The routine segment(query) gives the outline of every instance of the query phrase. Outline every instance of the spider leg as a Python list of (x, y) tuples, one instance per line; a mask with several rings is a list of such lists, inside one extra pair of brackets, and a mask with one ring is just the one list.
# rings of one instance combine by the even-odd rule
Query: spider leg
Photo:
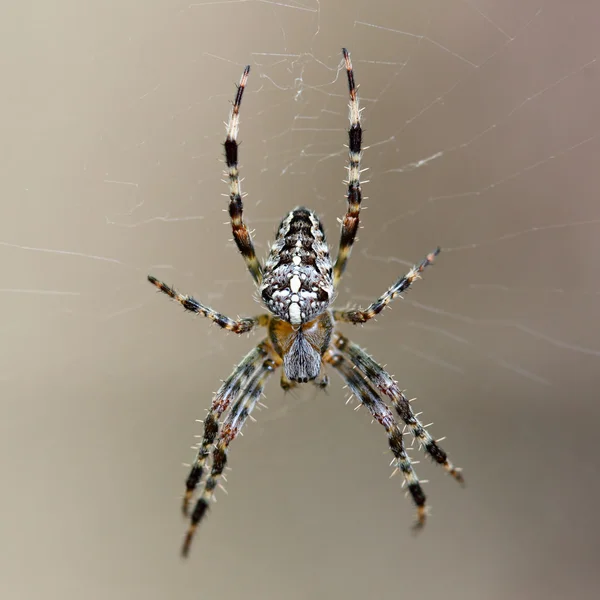
[(182, 549), (182, 555), (187, 557), (195, 531), (204, 516), (214, 496), (215, 489), (218, 485), (227, 462), (228, 445), (236, 438), (260, 397), (268, 378), (281, 363), (281, 359), (275, 356), (274, 352), (270, 352), (271, 358), (266, 358), (247, 382), (243, 388), (222, 425), (221, 430), (215, 444), (212, 456), (212, 467), (211, 472), (205, 483), (204, 488), (194, 507)]
[(243, 206), (238, 164), (238, 147), (237, 138), (239, 126), (239, 111), (250, 68), (247, 65), (243, 72), (226, 128), (227, 132), (224, 149), (229, 187), (229, 213), (235, 242), (246, 263), (247, 267), (256, 283), (260, 284), (262, 280), (263, 267), (258, 260), (249, 230), (243, 220)]
[(403, 434), (391, 411), (370, 384), (353, 366), (343, 354), (331, 349), (325, 354), (325, 360), (337, 371), (356, 397), (370, 412), (375, 420), (381, 424), (386, 430), (391, 451), (395, 459), (397, 469), (401, 472), (414, 502), (417, 507), (417, 527), (423, 526), (426, 518), (426, 497), (404, 447)]
[(366, 322), (378, 315), (391, 301), (409, 288), (415, 280), (420, 278), (422, 271), (433, 262), (436, 256), (440, 253), (441, 249), (438, 247), (424, 258), (419, 264), (414, 266), (408, 273), (399, 279), (381, 296), (378, 299), (365, 309), (339, 310), (334, 310), (333, 313), (336, 321), (348, 322), (354, 324), (361, 324)]
[(266, 314), (255, 317), (244, 318), (235, 320), (230, 318), (215, 311), (209, 307), (202, 304), (190, 296), (180, 294), (172, 287), (156, 279), (156, 278), (148, 274), (148, 280), (158, 288), (162, 292), (181, 304), (186, 310), (206, 317), (224, 329), (239, 334), (250, 332), (257, 326), (267, 326), (269, 321), (270, 317)]
[(262, 362), (268, 356), (269, 348), (268, 344), (266, 339), (249, 352), (220, 387), (214, 396), (211, 407), (204, 421), (204, 427), (203, 438), (194, 463), (186, 481), (186, 489), (183, 500), (182, 507), (183, 514), (187, 516), (190, 502), (197, 487), (200, 482), (205, 471), (211, 448), (217, 436), (219, 427), (219, 420), (224, 412), (228, 409), (232, 401), (239, 396), (240, 391), (258, 370)]
[(333, 269), (334, 287), (337, 285), (345, 269), (356, 235), (359, 225), (359, 218), (362, 196), (360, 181), (362, 149), (362, 133), (359, 104), (352, 66), (348, 51), (344, 48), (343, 53), (347, 75), (350, 99), (349, 106), (349, 115), (350, 127), (348, 131), (349, 141), (348, 145), (349, 153), (348, 172), (347, 211), (342, 222), (340, 243), (337, 258)]
[(448, 458), (447, 454), (432, 437), (414, 414), (409, 401), (391, 376), (361, 348), (340, 334), (334, 334), (333, 346), (346, 356), (366, 379), (376, 387), (380, 393), (389, 398), (402, 421), (409, 427), (413, 435), (427, 454), (437, 463), (441, 465), (453, 477), (463, 485), (464, 481), (460, 468), (455, 467)]

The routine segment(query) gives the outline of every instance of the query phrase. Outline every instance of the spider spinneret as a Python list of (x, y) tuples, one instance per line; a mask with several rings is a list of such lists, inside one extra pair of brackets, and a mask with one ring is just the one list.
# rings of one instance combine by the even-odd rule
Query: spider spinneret
[[(349, 53), (343, 49), (350, 99), (349, 104), (347, 210), (342, 222), (340, 243), (336, 261), (332, 264), (323, 226), (317, 215), (305, 207), (294, 208), (282, 221), (264, 267), (257, 258), (251, 236), (243, 219), (243, 207), (238, 165), (238, 143), (239, 111), (250, 68), (244, 69), (229, 118), (224, 146), (229, 184), (229, 211), (234, 239), (269, 313), (235, 320), (221, 314), (151, 276), (149, 281), (187, 310), (205, 316), (224, 329), (239, 334), (250, 332), (257, 327), (266, 327), (269, 335), (250, 351), (217, 391), (205, 420), (203, 438), (187, 479), (182, 509), (186, 516), (198, 486), (203, 484), (194, 506), (182, 550), (183, 555), (187, 555), (195, 532), (209, 506), (227, 463), (229, 445), (236, 437), (258, 401), (271, 374), (283, 365), (281, 384), (284, 391), (310, 381), (322, 388), (327, 386), (328, 378), (323, 372), (327, 366), (335, 370), (351, 391), (386, 431), (396, 470), (401, 472), (417, 509), (417, 526), (423, 526), (426, 516), (426, 498), (405, 448), (403, 431), (385, 401), (387, 399), (403, 423), (429, 457), (462, 484), (462, 472), (450, 462), (447, 455), (414, 414), (409, 401), (394, 379), (367, 353), (336, 330), (336, 322), (365, 323), (376, 316), (395, 298), (408, 289), (441, 250), (437, 248), (397, 281), (382, 295), (365, 309), (337, 310), (330, 308), (353, 246), (358, 228), (362, 197), (361, 184), (362, 132), (358, 97)], [(222, 423), (220, 419), (228, 411)]]

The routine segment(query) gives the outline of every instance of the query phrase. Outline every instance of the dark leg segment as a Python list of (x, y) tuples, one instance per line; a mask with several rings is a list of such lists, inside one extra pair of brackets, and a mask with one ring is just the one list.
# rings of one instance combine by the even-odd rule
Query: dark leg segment
[(267, 326), (270, 318), (268, 315), (262, 315), (258, 317), (245, 318), (234, 320), (202, 304), (190, 296), (180, 294), (172, 287), (158, 280), (149, 274), (148, 280), (160, 290), (174, 300), (181, 304), (185, 310), (201, 315), (211, 320), (223, 329), (239, 334), (250, 332), (253, 329), (258, 325), (263, 326)]
[(263, 269), (256, 255), (250, 232), (243, 220), (243, 207), (242, 196), (238, 165), (238, 147), (237, 138), (239, 126), (239, 111), (250, 68), (248, 65), (243, 72), (227, 125), (227, 134), (224, 149), (229, 185), (229, 211), (234, 239), (237, 246), (244, 259), (251, 274), (257, 284), (261, 283)]
[(404, 447), (402, 432), (388, 407), (373, 388), (341, 353), (329, 351), (326, 355), (326, 360), (341, 376), (357, 399), (369, 410), (373, 417), (378, 422), (386, 429), (389, 445), (396, 462), (397, 467), (403, 476), (413, 500), (417, 507), (417, 526), (421, 526), (425, 523), (426, 512), (425, 506), (426, 498), (413, 467)]
[(366, 309), (340, 310), (334, 310), (334, 316), (335, 320), (355, 324), (365, 323), (381, 312), (391, 301), (409, 288), (415, 280), (420, 278), (420, 275), (426, 267), (433, 263), (436, 256), (440, 253), (441, 249), (439, 247), (424, 258), (419, 265), (414, 266), (409, 272), (398, 280), (380, 297)]
[(335, 334), (333, 345), (348, 358), (367, 380), (373, 384), (381, 393), (390, 399), (397, 413), (405, 424), (409, 427), (412, 433), (427, 454), (437, 463), (443, 466), (445, 470), (459, 482), (465, 483), (460, 469), (454, 466), (449, 460), (446, 453), (427, 431), (414, 414), (409, 401), (390, 375), (361, 348), (340, 334)]
[(210, 452), (218, 433), (219, 425), (219, 420), (223, 414), (229, 407), (232, 401), (239, 396), (240, 391), (258, 370), (262, 362), (268, 355), (268, 343), (264, 341), (249, 352), (231, 374), (223, 383), (215, 395), (210, 409), (204, 421), (204, 429), (203, 438), (197, 456), (186, 481), (186, 491), (183, 498), (182, 511), (187, 516), (190, 502), (196, 488), (200, 482), (205, 471)]
[(350, 127), (348, 131), (349, 141), (349, 155), (348, 172), (347, 211), (342, 223), (340, 243), (338, 254), (333, 270), (334, 286), (337, 285), (345, 269), (356, 235), (359, 225), (359, 216), (362, 198), (362, 194), (360, 182), (360, 174), (362, 151), (362, 133), (359, 103), (354, 78), (353, 70), (348, 51), (344, 48), (343, 53), (347, 75), (350, 99), (349, 108), (349, 115)]
[(199, 498), (191, 515), (190, 523), (182, 549), (182, 555), (187, 556), (195, 532), (200, 522), (204, 516), (214, 496), (214, 492), (221, 478), (227, 462), (227, 455), (229, 444), (236, 438), (245, 422), (259, 399), (269, 376), (279, 366), (280, 360), (276, 359), (266, 358), (242, 389), (238, 397), (222, 425), (221, 430), (214, 447), (212, 458), (212, 469)]

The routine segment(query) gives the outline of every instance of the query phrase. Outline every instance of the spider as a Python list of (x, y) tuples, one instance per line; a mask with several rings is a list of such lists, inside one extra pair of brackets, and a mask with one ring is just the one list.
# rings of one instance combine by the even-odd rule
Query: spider
[[(439, 247), (399, 279), (381, 296), (365, 309), (337, 310), (330, 307), (348, 260), (358, 228), (362, 196), (360, 180), (362, 149), (361, 111), (349, 52), (342, 49), (349, 90), (349, 153), (347, 189), (347, 211), (341, 224), (341, 236), (337, 258), (332, 264), (323, 226), (319, 218), (312, 210), (302, 207), (295, 208), (282, 220), (264, 267), (257, 258), (251, 236), (243, 219), (243, 207), (239, 176), (237, 139), (240, 107), (250, 68), (244, 69), (228, 121), (224, 150), (229, 186), (229, 212), (235, 242), (257, 286), (260, 297), (269, 312), (256, 317), (231, 319), (149, 275), (149, 281), (188, 311), (203, 315), (225, 330), (240, 334), (248, 333), (259, 326), (267, 328), (267, 336), (247, 354), (217, 391), (204, 422), (203, 438), (188, 477), (182, 506), (183, 514), (191, 518), (181, 553), (187, 557), (195, 530), (207, 512), (228, 460), (229, 445), (236, 437), (257, 403), (268, 379), (281, 366), (281, 386), (286, 391), (309, 381), (322, 388), (328, 385), (325, 366), (337, 372), (355, 397), (369, 410), (375, 420), (385, 428), (396, 471), (400, 471), (417, 510), (416, 527), (422, 527), (426, 518), (426, 498), (404, 446), (403, 430), (408, 429), (428, 456), (462, 484), (461, 470), (450, 462), (445, 452), (413, 413), (410, 402), (392, 377), (369, 355), (337, 330), (336, 323), (363, 324), (375, 317), (395, 298), (408, 289), (440, 252)], [(384, 399), (388, 400), (404, 424), (402, 429)], [(201, 482), (202, 486), (190, 516), (190, 505)], [(220, 422), (221, 418), (229, 408), (228, 415)], [(212, 449), (212, 465), (208, 466)]]

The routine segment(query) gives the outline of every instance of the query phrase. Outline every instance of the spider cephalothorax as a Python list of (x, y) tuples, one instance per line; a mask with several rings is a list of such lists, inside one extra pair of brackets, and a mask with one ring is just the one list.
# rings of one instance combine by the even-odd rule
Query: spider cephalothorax
[[(150, 276), (149, 281), (189, 311), (203, 315), (224, 329), (240, 334), (248, 332), (259, 326), (266, 327), (269, 335), (250, 351), (217, 391), (205, 421), (202, 441), (186, 482), (183, 511), (187, 516), (190, 503), (199, 484), (204, 484), (197, 498), (183, 546), (183, 555), (187, 554), (194, 532), (207, 510), (226, 465), (229, 445), (238, 434), (261, 396), (268, 377), (278, 368), (283, 366), (281, 385), (285, 391), (310, 380), (322, 388), (329, 382), (323, 371), (328, 367), (337, 372), (353, 394), (386, 430), (395, 468), (401, 473), (417, 509), (417, 525), (423, 525), (426, 514), (426, 498), (404, 446), (403, 431), (386, 402), (386, 398), (401, 420), (426, 453), (457, 480), (463, 482), (460, 470), (454, 467), (443, 450), (414, 414), (408, 400), (394, 379), (362, 349), (337, 331), (336, 323), (362, 324), (375, 317), (395, 298), (408, 289), (439, 252), (439, 247), (398, 280), (366, 309), (338, 310), (330, 308), (337, 285), (345, 269), (357, 233), (362, 196), (360, 179), (362, 150), (362, 132), (357, 94), (349, 53), (343, 49), (350, 99), (349, 105), (347, 211), (342, 222), (340, 244), (336, 260), (332, 265), (323, 227), (314, 211), (300, 207), (293, 210), (282, 221), (264, 267), (256, 256), (250, 233), (243, 220), (243, 207), (239, 176), (237, 138), (240, 106), (250, 67), (244, 70), (229, 119), (224, 146), (230, 192), (229, 212), (235, 241), (258, 288), (260, 296), (270, 313), (236, 320), (223, 315)], [(212, 465), (207, 468), (212, 451)], [(229, 411), (222, 423), (218, 420)]]
[(283, 358), (283, 366), (285, 377), (292, 382), (304, 383), (316, 379), (320, 373), (324, 355), (330, 344), (334, 321), (332, 316), (328, 310), (310, 322), (299, 325), (291, 325), (286, 321), (276, 318), (272, 319), (269, 328), (269, 336), (275, 350), (279, 356)]

